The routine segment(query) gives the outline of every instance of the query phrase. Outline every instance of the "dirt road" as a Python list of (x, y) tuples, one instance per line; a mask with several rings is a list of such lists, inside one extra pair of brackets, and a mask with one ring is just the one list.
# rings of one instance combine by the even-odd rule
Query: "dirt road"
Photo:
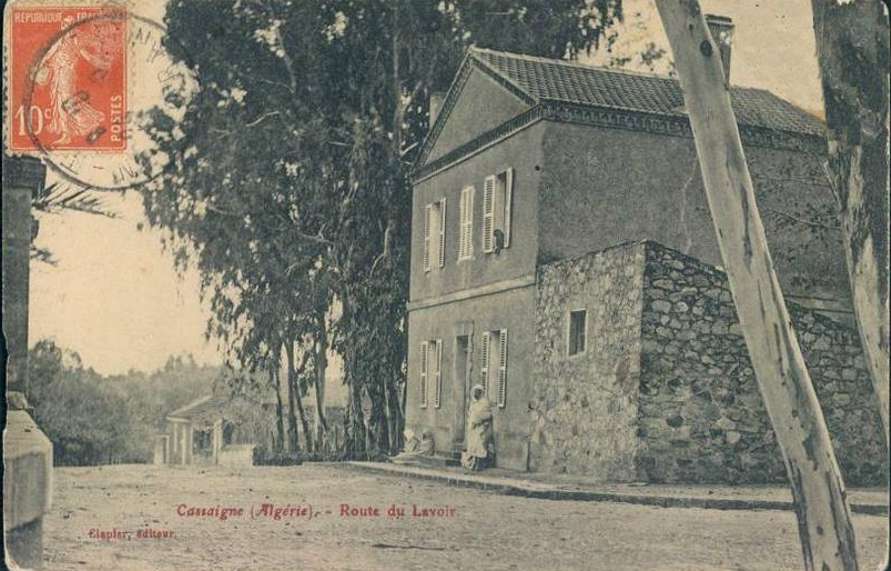
[[(45, 522), (46, 570), (55, 571), (326, 570), (403, 570), (450, 571), (461, 569), (512, 570), (738, 570), (799, 570), (801, 561), (794, 515), (789, 512), (758, 512), (652, 508), (625, 504), (531, 500), (389, 476), (375, 476), (332, 465), (248, 468), (143, 466), (59, 468), (55, 471), (54, 508)], [(888, 530), (884, 517), (854, 516), (862, 569), (873, 570), (881, 555)], [(401, 519), (387, 514), (392, 506), (405, 510)]]

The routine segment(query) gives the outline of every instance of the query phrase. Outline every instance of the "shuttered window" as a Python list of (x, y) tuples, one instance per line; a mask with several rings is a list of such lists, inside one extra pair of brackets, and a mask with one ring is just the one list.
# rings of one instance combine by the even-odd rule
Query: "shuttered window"
[(495, 226), (494, 216), (495, 212), (495, 176), (490, 176), (485, 178), (483, 197), (483, 225), (482, 229), (483, 251), (487, 253), (492, 252), (494, 248), (494, 238), (493, 234)]
[(421, 408), (427, 408), (427, 381), (428, 359), (428, 342), (425, 341), (421, 343), (420, 362), (419, 392), (420, 404)]
[(424, 233), (423, 256), (423, 267), (425, 272), (431, 269), (430, 263), (431, 255), (431, 224), (432, 204), (428, 204), (425, 208), (424, 215)]
[(439, 203), (439, 212), (440, 216), (439, 223), (439, 240), (438, 253), (439, 267), (442, 268), (445, 264), (446, 240), (446, 214), (447, 210), (446, 205), (446, 198), (443, 197)]
[(498, 332), (499, 345), (498, 350), (498, 373), (496, 389), (496, 400), (498, 408), (503, 408), (506, 403), (507, 369), (507, 359), (508, 337), (506, 328)]
[(431, 203), (425, 207), (424, 222), (424, 237), (423, 254), (424, 272), (430, 272), (435, 262), (441, 268), (445, 265), (446, 242), (446, 199), (443, 198), (439, 201)]
[(503, 181), (503, 214), (502, 229), (504, 233), (504, 248), (510, 247), (511, 235), (512, 209), (513, 169), (509, 168), (500, 175)]
[(488, 378), (489, 366), (490, 336), (489, 332), (483, 332), (481, 339), (482, 346), (481, 347), (481, 363), (480, 374), (481, 376), (480, 383), (483, 388), (485, 396), (488, 396), (488, 387), (489, 383)]
[[(506, 404), (507, 384), (508, 373), (507, 369), (508, 357), (508, 333), (506, 329), (482, 332), (481, 363), (480, 373), (481, 377), (480, 383), (483, 387), (486, 397), (495, 402), (499, 408), (504, 408)], [(494, 376), (494, 384), (490, 383), (490, 370)]]
[(473, 255), (473, 244), (472, 240), (473, 234), (473, 217), (474, 195), (475, 188), (471, 186), (463, 189), (461, 194), (460, 205), (460, 224), (459, 247), (459, 260), (471, 259)]
[(485, 179), (483, 203), (484, 208), (483, 223), (483, 252), (494, 252), (510, 246), (512, 221), (512, 201), (514, 174), (512, 167)]
[(442, 367), (443, 347), (443, 343), (441, 339), (435, 340), (435, 366), (434, 387), (433, 404), (435, 408), (440, 408), (441, 403), (442, 383)]

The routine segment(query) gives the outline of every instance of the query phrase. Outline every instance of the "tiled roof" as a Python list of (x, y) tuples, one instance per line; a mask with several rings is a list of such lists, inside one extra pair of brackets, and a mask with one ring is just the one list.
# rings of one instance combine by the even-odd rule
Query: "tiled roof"
[(191, 420), (203, 420), (209, 417), (221, 417), (224, 408), (231, 400), (226, 396), (214, 396), (210, 395), (201, 398), (168, 414), (168, 418), (173, 418)]
[[(666, 77), (590, 66), (569, 62), (477, 48), (472, 48), (470, 54), (477, 62), (535, 101), (555, 101), (684, 117), (683, 96), (678, 80)], [(737, 119), (740, 124), (802, 134), (823, 136), (824, 129), (820, 120), (766, 90), (731, 86), (731, 98)]]

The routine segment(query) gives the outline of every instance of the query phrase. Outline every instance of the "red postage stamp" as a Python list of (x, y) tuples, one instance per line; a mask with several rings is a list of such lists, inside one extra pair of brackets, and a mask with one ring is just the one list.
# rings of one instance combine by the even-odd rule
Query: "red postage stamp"
[(9, 101), (8, 142), (13, 151), (55, 151), (78, 150), (117, 151), (126, 149), (127, 139), (125, 126), (127, 107), (126, 17), (119, 8), (110, 9), (97, 6), (23, 7), (12, 6), (7, 39), (10, 50), (8, 63)]

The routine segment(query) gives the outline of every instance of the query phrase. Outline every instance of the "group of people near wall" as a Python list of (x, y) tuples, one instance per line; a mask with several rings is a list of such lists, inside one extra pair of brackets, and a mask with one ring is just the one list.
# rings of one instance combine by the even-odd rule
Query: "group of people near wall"
[[(471, 390), (471, 401), (468, 407), (466, 437), (466, 445), (461, 457), (461, 464), (467, 471), (478, 471), (488, 467), (494, 465), (494, 446), (492, 436), (493, 411), (491, 403), (485, 396), (485, 389), (480, 385), (475, 385)], [(403, 451), (398, 455), (391, 458), (392, 462), (400, 464), (423, 464), (425, 459), (433, 456), (435, 450), (433, 436), (431, 430), (424, 430), (419, 439), (412, 430), (408, 429), (405, 433), (405, 443)]]

